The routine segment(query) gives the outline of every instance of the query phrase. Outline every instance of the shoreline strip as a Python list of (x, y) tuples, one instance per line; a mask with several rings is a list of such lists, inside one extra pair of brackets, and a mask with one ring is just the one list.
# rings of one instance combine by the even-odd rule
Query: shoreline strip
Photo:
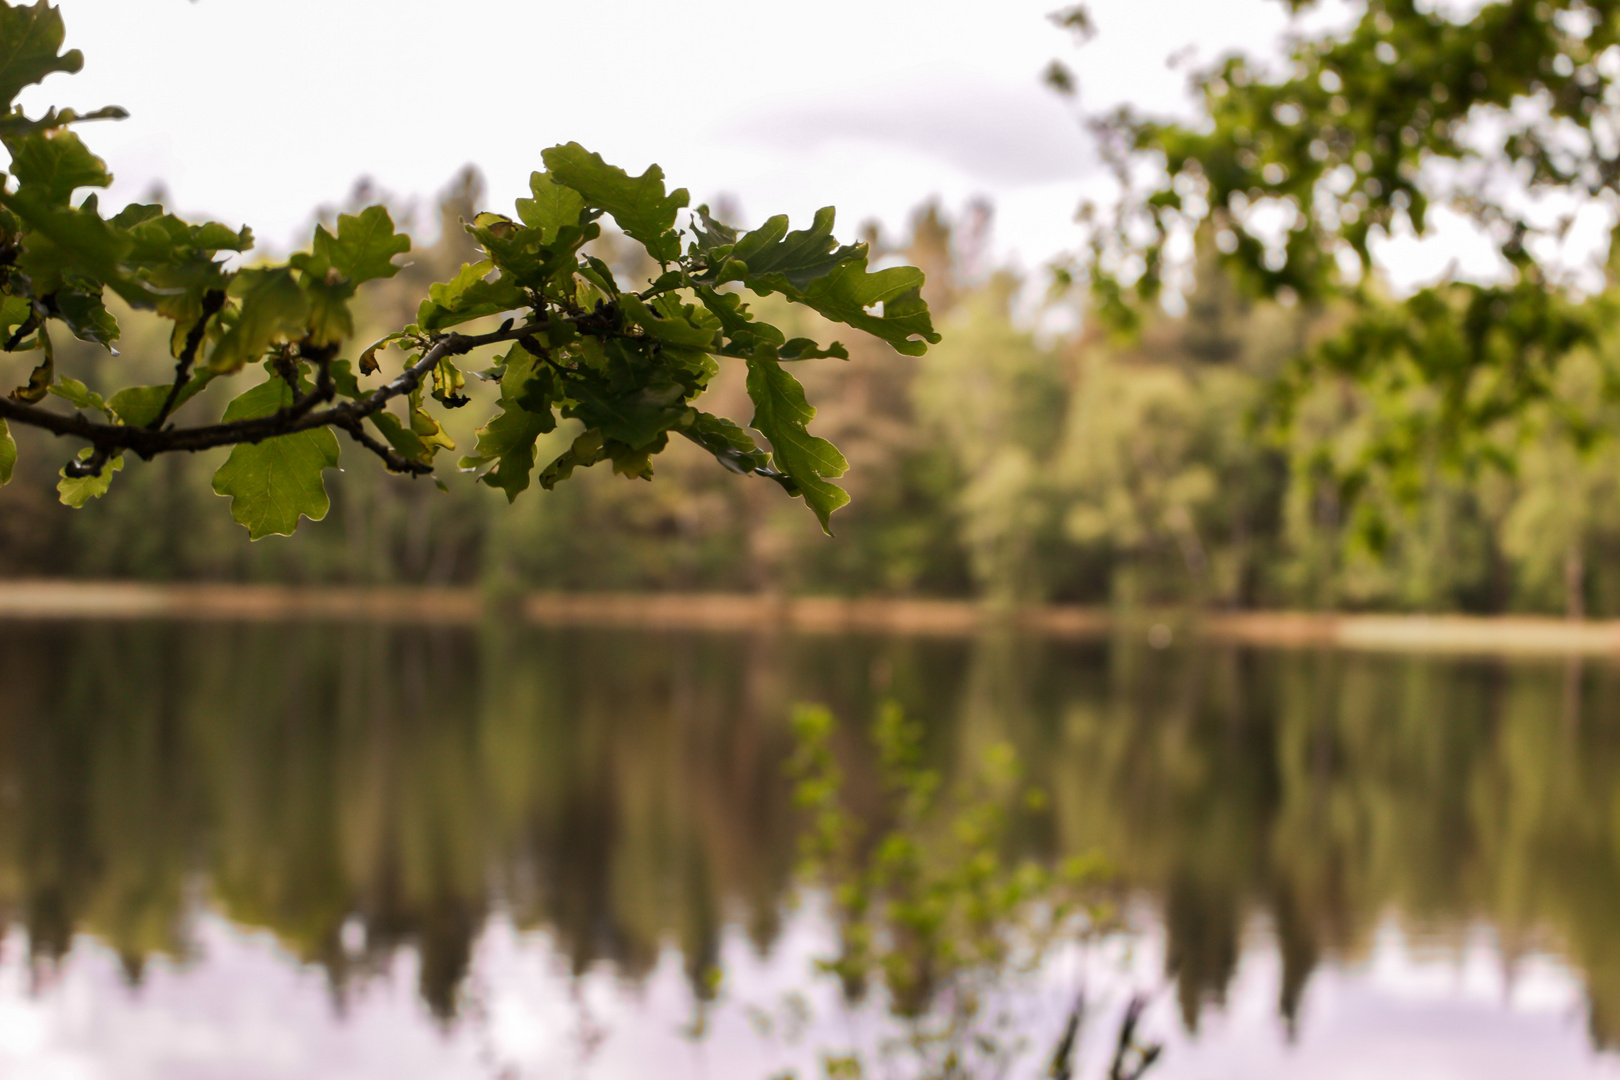
[(955, 637), (1001, 628), (1061, 638), (1099, 638), (1111, 635), (1197, 638), (1246, 645), (1468, 654), (1620, 654), (1620, 620), (1586, 621), (1542, 617), (1261, 612), (1144, 612), (1122, 617), (1105, 609), (1064, 606), (1003, 609), (968, 601), (904, 599), (852, 599), (704, 593), (535, 593), (494, 600), (474, 589), (313, 587), (259, 585), (0, 580), (0, 621), (36, 620), (133, 619), (224, 621), (363, 621), (399, 624), (475, 625), (487, 618), (513, 617), (536, 625), (607, 626), (665, 630), (843, 632)]

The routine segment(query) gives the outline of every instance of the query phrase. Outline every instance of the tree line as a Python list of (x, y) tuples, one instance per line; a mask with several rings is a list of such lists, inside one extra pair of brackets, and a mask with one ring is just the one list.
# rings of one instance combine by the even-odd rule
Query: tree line
[[(917, 211), (908, 237), (868, 239), (927, 272), (926, 294), (945, 336), (925, 357), (901, 357), (879, 341), (851, 343), (851, 360), (802, 372), (808, 394), (821, 405), (817, 428), (851, 452), (851, 503), (834, 544), (800, 522), (767, 486), (729, 484), (712, 456), (674, 445), (660, 457), (661, 484), (647, 485), (598, 469), (512, 504), (484, 489), (456, 486), (449, 493), (361, 472), (333, 486), (330, 519), (304, 529), (298, 543), (233, 544), (209, 481), (220, 462), (206, 454), (173, 457), (119, 479), (133, 497), (93, 501), (75, 515), (56, 507), (48, 456), (24, 454), (16, 482), (0, 491), (0, 563), (6, 574), (364, 584), (441, 583), (529, 589), (701, 589), (976, 597), (1000, 601), (1619, 614), (1620, 449), (1599, 433), (1620, 418), (1601, 392), (1620, 358), (1612, 332), (1567, 357), (1547, 395), (1526, 406), (1504, 438), (1514, 469), (1458, 466), (1437, 443), (1411, 447), (1423, 497), (1412, 501), (1390, 484), (1365, 488), (1347, 511), (1341, 476), (1388, 428), (1385, 400), (1349, 376), (1319, 378), (1291, 403), (1292, 424), (1274, 424), (1280, 374), (1300, 351), (1340, 331), (1348, 309), (1255, 299), (1205, 250), (1181, 312), (1151, 311), (1136, 336), (1121, 339), (1095, 319), (1073, 319), (1087, 301), (1074, 291), (1043, 298), (1011, 269), (975, 267), (980, 208), (959, 221), (932, 204)], [(478, 178), (469, 172), (441, 200), (438, 234), (396, 278), (364, 286), (353, 302), (360, 329), (397, 322), (425, 283), (465, 263), (473, 243), (456, 225), (478, 201)], [(796, 337), (825, 331), (816, 318), (764, 297), (763, 311)], [(747, 405), (742, 379), (718, 376), (705, 405), (720, 413)], [(635, 247), (607, 233), (595, 248), (633, 274)], [(90, 366), (129, 362), (68, 342), (63, 361)], [(578, 433), (566, 424), (537, 438), (537, 455), (562, 451)], [(1041, 332), (1031, 327), (1066, 314), (1085, 329)], [(463, 393), (495, 399), (499, 384), (472, 377)], [(447, 438), (474, 439), (447, 413)]]

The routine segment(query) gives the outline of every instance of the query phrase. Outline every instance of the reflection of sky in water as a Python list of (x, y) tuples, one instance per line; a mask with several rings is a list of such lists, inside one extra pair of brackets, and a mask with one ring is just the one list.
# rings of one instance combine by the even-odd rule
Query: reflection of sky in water
[[(245, 934), (215, 915), (195, 921), (196, 959), (182, 966), (155, 961), (137, 989), (128, 986), (116, 957), (92, 939), (82, 938), (60, 969), (33, 988), (19, 937), (10, 937), (0, 967), (0, 1074), (25, 1080), (238, 1077), (376, 1078), (571, 1077), (747, 1078), (761, 1080), (787, 1065), (813, 1076), (816, 1050), (859, 1042), (869, 1046), (886, 1030), (871, 1013), (846, 1014), (827, 980), (810, 981), (811, 958), (826, 947), (825, 925), (808, 910), (790, 917), (769, 955), (761, 956), (740, 931), (728, 932), (722, 953), (726, 982), (704, 1038), (689, 1037), (694, 1002), (677, 951), (668, 949), (642, 984), (631, 987), (600, 966), (574, 986), (546, 934), (521, 934), (504, 918), (491, 919), (478, 944), (462, 1018), (446, 1029), (432, 1019), (417, 993), (413, 953), (401, 952), (388, 973), (351, 987), (343, 1008), (336, 1009), (324, 973), (294, 963), (267, 933)], [(1316, 1080), (1620, 1076), (1620, 1057), (1594, 1054), (1587, 1043), (1581, 982), (1557, 960), (1539, 952), (1518, 956), (1507, 972), (1491, 932), (1480, 927), (1444, 948), (1406, 934), (1390, 919), (1359, 962), (1326, 964), (1311, 979), (1295, 1040), (1287, 1042), (1277, 1010), (1281, 964), (1262, 927), (1252, 934), (1223, 1008), (1205, 1012), (1196, 1038), (1182, 1030), (1172, 995), (1161, 990), (1148, 1013), (1147, 1034), (1168, 1042), (1167, 1056), (1151, 1078), (1312, 1078)], [(1024, 1056), (1019, 1075), (1037, 1075), (1081, 978), (1107, 1022), (1094, 1021), (1081, 1049), (1081, 1077), (1102, 1075), (1114, 1018), (1130, 989), (1156, 986), (1163, 970), (1163, 939), (1154, 926), (1129, 944), (1058, 957), (1014, 1004), (1038, 1050)], [(781, 1001), (792, 991), (808, 991), (812, 1019), (790, 1044), (783, 1038)], [(756, 1021), (761, 1007), (777, 1017), (777, 1028), (763, 1035)]]
[(1225, 1009), (1205, 1012), (1198, 1040), (1189, 1042), (1161, 1009), (1158, 1030), (1173, 1032), (1161, 1077), (1311, 1078), (1319, 1080), (1390, 1076), (1410, 1080), (1548, 1076), (1620, 1076), (1620, 1059), (1593, 1053), (1586, 1038), (1584, 998), (1580, 981), (1557, 959), (1539, 954), (1519, 957), (1509, 979), (1490, 933), (1473, 932), (1460, 951), (1442, 951), (1407, 939), (1393, 922), (1384, 924), (1368, 957), (1356, 964), (1331, 963), (1316, 971), (1307, 990), (1295, 1044), (1284, 1041), (1276, 1009), (1280, 970), (1275, 952), (1262, 946), (1249, 949), (1230, 988)]

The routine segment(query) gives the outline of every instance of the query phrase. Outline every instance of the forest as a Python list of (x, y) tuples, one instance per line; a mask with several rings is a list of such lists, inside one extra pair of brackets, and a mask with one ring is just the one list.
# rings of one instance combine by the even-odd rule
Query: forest
[[(288, 539), (239, 544), (209, 484), (223, 454), (206, 452), (136, 465), (118, 479), (118, 493), (73, 512), (57, 504), (48, 440), (25, 430), (17, 481), (0, 490), (0, 565), (9, 576), (309, 583), (470, 585), (489, 590), (695, 590), (968, 598), (1007, 603), (1620, 615), (1620, 446), (1582, 433), (1620, 430), (1620, 409), (1600, 392), (1620, 362), (1620, 337), (1607, 333), (1562, 363), (1552, 392), (1501, 426), (1514, 467), (1458, 466), (1435, 450), (1423, 466), (1422, 499), (1402, 498), (1386, 486), (1360, 495), (1357, 517), (1344, 511), (1342, 475), (1384, 422), (1379, 399), (1351, 378), (1317, 380), (1297, 403), (1292, 424), (1276, 422), (1278, 387), (1291, 358), (1339, 328), (1342, 311), (1253, 298), (1205, 251), (1182, 312), (1155, 311), (1137, 336), (1123, 338), (1086, 313), (1087, 296), (1004, 266), (983, 265), (993, 208), (977, 203), (956, 214), (930, 203), (917, 210), (908, 236), (867, 235), (875, 250), (921, 267), (943, 341), (921, 357), (900, 356), (878, 341), (854, 341), (850, 361), (800, 370), (827, 437), (846, 450), (852, 498), (829, 541), (771, 486), (737, 484), (698, 447), (672, 446), (653, 485), (596, 468), (554, 491), (528, 491), (513, 504), (483, 485), (417, 483), (363, 469), (333, 482), (331, 515)], [(472, 240), (455, 225), (478, 201), (480, 178), (469, 171), (441, 198), (433, 240), (395, 277), (362, 286), (356, 322), (377, 329), (407, 319), (416, 294), (472, 258)], [(133, 337), (122, 358), (80, 341), (61, 349), (76, 371), (141, 363), (143, 340)], [(708, 392), (718, 411), (742, 408), (741, 380), (723, 375)], [(778, 303), (778, 322), (813, 335), (816, 317)], [(608, 233), (598, 244), (610, 263), (636, 250)], [(497, 385), (469, 378), (466, 393), (494, 399)], [(473, 440), (451, 412), (446, 428), (458, 443)], [(566, 425), (547, 437), (559, 453), (572, 436)]]

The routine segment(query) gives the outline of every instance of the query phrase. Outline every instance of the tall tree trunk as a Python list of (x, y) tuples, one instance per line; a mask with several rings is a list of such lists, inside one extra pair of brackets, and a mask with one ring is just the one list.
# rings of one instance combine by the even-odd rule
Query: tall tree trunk
[(1191, 513), (1183, 506), (1172, 507), (1171, 515), (1173, 532), (1188, 572), (1193, 582), (1197, 600), (1200, 606), (1208, 603), (1213, 592), (1209, 578), (1209, 568), (1207, 555)]
[(1566, 613), (1568, 618), (1577, 620), (1585, 618), (1584, 589), (1586, 576), (1585, 572), (1584, 553), (1580, 544), (1575, 541), (1566, 549), (1564, 571), (1566, 599)]

